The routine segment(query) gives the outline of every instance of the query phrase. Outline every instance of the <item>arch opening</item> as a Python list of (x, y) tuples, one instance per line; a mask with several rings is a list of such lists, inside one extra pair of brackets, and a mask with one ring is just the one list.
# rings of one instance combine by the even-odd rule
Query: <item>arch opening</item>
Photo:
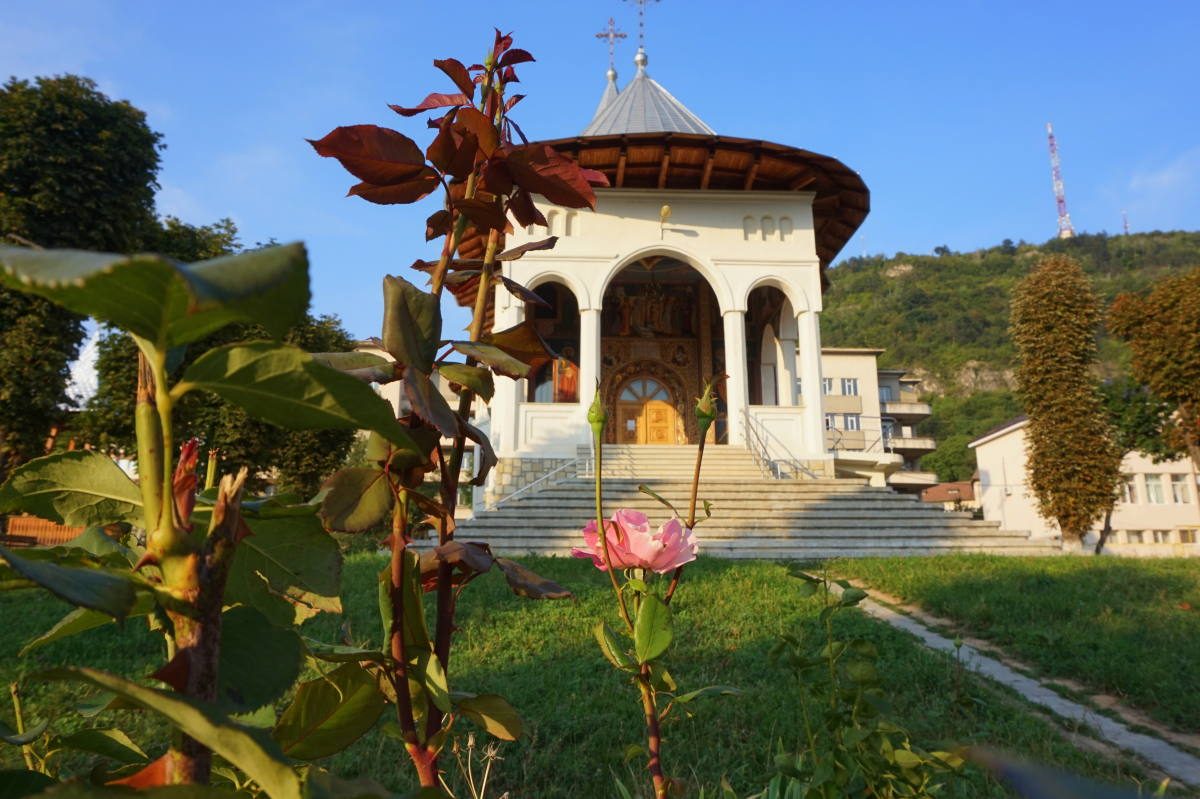
[(550, 280), (542, 283), (532, 290), (547, 304), (526, 302), (525, 318), (532, 320), (537, 332), (560, 357), (544, 365), (527, 379), (526, 399), (530, 402), (543, 403), (577, 403), (579, 399), (580, 314), (577, 300), (571, 289), (561, 282)]
[[(709, 377), (724, 372), (724, 344), (723, 325), (717, 296), (705, 276), (687, 262), (670, 256), (651, 255), (628, 264), (613, 276), (604, 292), (600, 319), (601, 335), (600, 391), (607, 407), (616, 410), (615, 424), (607, 426), (605, 436), (606, 443), (670, 444), (698, 443), (698, 430), (690, 405)], [(720, 415), (709, 435), (710, 443), (723, 443), (728, 439), (723, 397), (719, 401)], [(640, 396), (632, 387), (647, 388), (658, 386), (653, 395)]]
[(749, 404), (761, 406), (795, 405), (797, 398), (797, 323), (792, 304), (782, 290), (772, 285), (760, 285), (752, 290), (748, 296), (745, 320), (748, 362), (747, 367)]

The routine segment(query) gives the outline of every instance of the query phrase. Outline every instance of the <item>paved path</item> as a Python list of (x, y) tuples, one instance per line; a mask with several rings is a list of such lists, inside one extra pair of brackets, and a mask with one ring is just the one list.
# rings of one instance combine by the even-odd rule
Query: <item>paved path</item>
[[(1085, 706), (1065, 698), (1047, 686), (1018, 672), (1001, 662), (964, 643), (959, 653), (965, 668), (1011, 688), (1027, 700), (1050, 711), (1060, 717), (1086, 725), (1097, 732), (1102, 739), (1153, 764), (1174, 780), (1195, 787), (1200, 787), (1200, 758), (1178, 748), (1163, 740), (1134, 731), (1125, 725)], [(917, 638), (932, 649), (954, 655), (955, 649), (953, 641), (931, 630), (911, 617), (867, 598), (857, 605), (863, 612)], [(830, 585), (833, 590), (840, 593), (840, 586)]]

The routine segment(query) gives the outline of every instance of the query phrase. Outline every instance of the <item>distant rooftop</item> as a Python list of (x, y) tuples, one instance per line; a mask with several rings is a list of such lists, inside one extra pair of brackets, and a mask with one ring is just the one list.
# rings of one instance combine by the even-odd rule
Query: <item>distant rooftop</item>
[(615, 69), (608, 72), (609, 80), (595, 115), (583, 133), (586, 137), (616, 134), (670, 132), (715, 135), (715, 131), (648, 75), (646, 68), (648, 58), (643, 48), (639, 48), (634, 60), (637, 70), (636, 75), (623, 90), (617, 90)]

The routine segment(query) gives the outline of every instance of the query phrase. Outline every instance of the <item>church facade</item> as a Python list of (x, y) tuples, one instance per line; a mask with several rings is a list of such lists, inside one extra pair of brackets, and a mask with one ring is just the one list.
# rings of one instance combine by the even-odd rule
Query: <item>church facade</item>
[(507, 276), (535, 291), (546, 304), (527, 303), (499, 288), (494, 298), (494, 324), (499, 330), (529, 319), (561, 358), (525, 380), (500, 382), (487, 413), (489, 433), (503, 464), (496, 478), (511, 485), (513, 472), (530, 478), (576, 456), (590, 438), (585, 413), (597, 385), (610, 415), (606, 443), (639, 446), (696, 444), (697, 432), (691, 409), (706, 379), (725, 374), (719, 388), (720, 418), (709, 434), (711, 444), (751, 448), (823, 476), (835, 476), (835, 451), (829, 448), (823, 394), (820, 324), (825, 269), (869, 213), (869, 192), (859, 176), (834, 158), (779, 144), (718, 135), (649, 76), (645, 51), (638, 49), (635, 77), (619, 92), (613, 70), (597, 114), (582, 135), (547, 143), (608, 176), (610, 187), (597, 190), (596, 212), (571, 210), (538, 201), (549, 226), (514, 230), (507, 247), (558, 235), (557, 245), (505, 265)]

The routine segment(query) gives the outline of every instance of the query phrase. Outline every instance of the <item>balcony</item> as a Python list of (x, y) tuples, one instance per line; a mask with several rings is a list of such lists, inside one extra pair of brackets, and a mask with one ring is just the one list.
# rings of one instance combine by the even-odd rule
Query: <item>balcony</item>
[(931, 416), (931, 404), (917, 401), (907, 401), (903, 399), (899, 401), (889, 400), (881, 402), (881, 411), (883, 416), (890, 417), (902, 424), (913, 424)]
[(918, 456), (935, 450), (937, 445), (935, 440), (931, 437), (921, 436), (906, 436), (894, 434), (887, 438), (886, 448), (907, 457)]
[(899, 490), (910, 489), (914, 490), (931, 486), (939, 483), (935, 472), (899, 470), (888, 476), (887, 484)]

